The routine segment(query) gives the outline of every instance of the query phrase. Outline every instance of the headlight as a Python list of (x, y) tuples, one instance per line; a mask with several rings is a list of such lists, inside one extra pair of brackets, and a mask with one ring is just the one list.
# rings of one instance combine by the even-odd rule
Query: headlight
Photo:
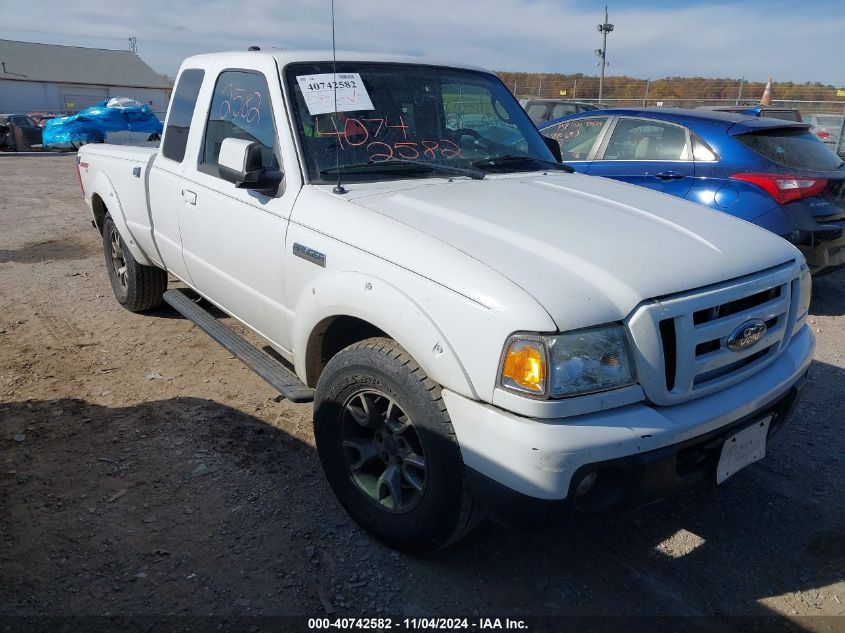
[(620, 323), (555, 335), (515, 335), (509, 338), (503, 354), (500, 375), (500, 385), (506, 389), (529, 396), (559, 398), (617, 388), (633, 384), (636, 380), (636, 372), (626, 329)]
[(805, 324), (806, 322), (811, 301), (812, 287), (811, 275), (809, 269), (806, 264), (801, 268), (800, 286), (798, 306), (796, 312), (796, 322), (793, 330), (793, 334), (798, 332)]
[(800, 298), (797, 313), (799, 318), (805, 315), (808, 311), (811, 303), (812, 283), (809, 269), (806, 265), (801, 269), (800, 290)]

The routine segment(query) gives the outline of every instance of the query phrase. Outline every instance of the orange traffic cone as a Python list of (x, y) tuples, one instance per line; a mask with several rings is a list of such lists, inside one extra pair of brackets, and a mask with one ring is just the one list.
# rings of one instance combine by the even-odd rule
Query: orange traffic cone
[(771, 105), (772, 97), (771, 93), (772, 89), (772, 77), (770, 77), (766, 85), (762, 96), (760, 101), (760, 105), (769, 106)]

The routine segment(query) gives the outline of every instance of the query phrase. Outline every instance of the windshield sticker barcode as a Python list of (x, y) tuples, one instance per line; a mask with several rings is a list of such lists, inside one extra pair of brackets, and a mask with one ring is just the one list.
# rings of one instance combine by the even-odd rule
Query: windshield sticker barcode
[(298, 76), (296, 78), (303, 95), (309, 114), (313, 116), (323, 114), (335, 112), (364, 111), (374, 109), (371, 99), (358, 73), (326, 73), (322, 74)]

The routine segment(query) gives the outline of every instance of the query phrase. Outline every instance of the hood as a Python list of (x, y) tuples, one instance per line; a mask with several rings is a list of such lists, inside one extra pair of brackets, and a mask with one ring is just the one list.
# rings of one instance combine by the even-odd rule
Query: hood
[(784, 240), (760, 228), (717, 211), (644, 188), (604, 178), (563, 174), (514, 176), (369, 192), (361, 189), (348, 201), (398, 221), (445, 243), (486, 265), (525, 290), (544, 307), (560, 330), (624, 319), (640, 301), (713, 284), (759, 271), (801, 257), (797, 250)]

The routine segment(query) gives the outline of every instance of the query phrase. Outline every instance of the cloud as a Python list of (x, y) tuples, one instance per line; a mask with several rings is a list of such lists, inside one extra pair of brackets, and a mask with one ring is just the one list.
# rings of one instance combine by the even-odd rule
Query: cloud
[[(843, 82), (837, 63), (839, 35), (845, 30), (845, 16), (832, 5), (808, 11), (804, 5), (760, 1), (737, 4), (716, 2), (680, 3), (655, 3), (611, 9), (610, 21), (617, 26), (608, 41), (609, 73), (640, 77), (689, 76), (747, 77), (758, 81), (773, 74), (777, 80)], [(594, 50), (602, 44), (595, 25), (602, 19), (602, 7), (575, 0), (533, 0), (388, 2), (379, 0), (336, 0), (336, 26), (338, 49), (418, 54), (495, 69), (596, 74)], [(16, 13), (15, 27), (0, 26), (0, 37), (123, 49), (130, 34), (137, 36), (141, 56), (157, 70), (173, 75), (184, 57), (194, 53), (246, 48), (250, 45), (291, 48), (329, 48), (332, 40), (328, 0), (252, 0), (248, 3), (219, 0), (184, 2), (157, 0), (104, 4), (99, 0), (78, 0), (72, 3), (47, 0), (39, 4), (40, 11)], [(45, 19), (45, 15), (60, 15), (61, 19)]]

